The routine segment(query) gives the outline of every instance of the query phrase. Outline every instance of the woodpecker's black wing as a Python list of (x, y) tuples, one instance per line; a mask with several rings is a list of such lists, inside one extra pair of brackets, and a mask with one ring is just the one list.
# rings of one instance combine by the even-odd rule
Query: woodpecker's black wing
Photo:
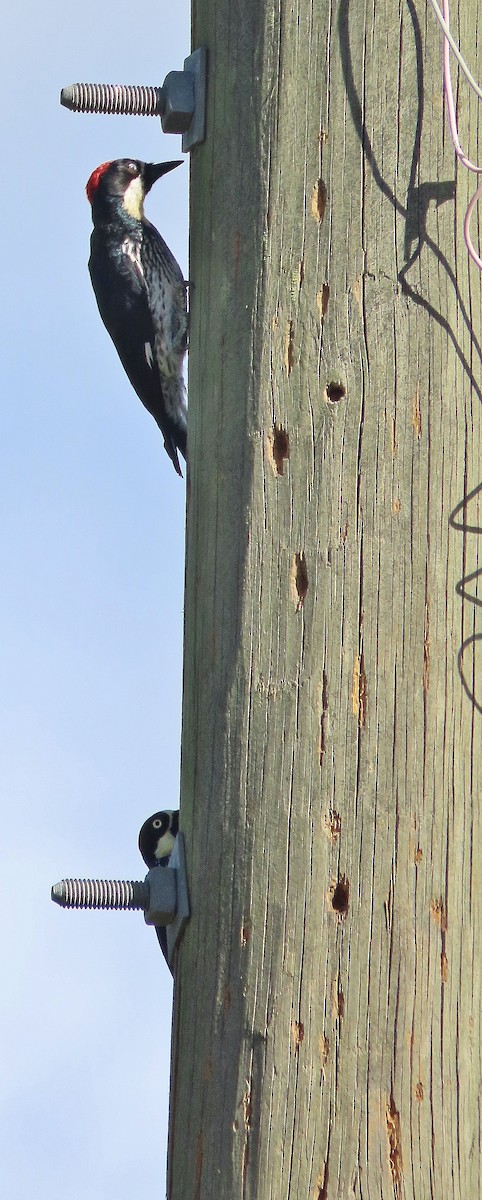
[(186, 458), (186, 415), (181, 407), (168, 409), (164, 392), (166, 386), (162, 379), (155, 351), (156, 333), (150, 307), (148, 291), (140, 259), (139, 246), (127, 237), (121, 245), (106, 238), (105, 233), (94, 228), (91, 237), (91, 253), (89, 261), (89, 272), (100, 315), (117, 351), (128, 378), (141, 401), (157, 422), (164, 437), (165, 448), (178, 474), (181, 474), (177, 450)]
[(167, 928), (162, 926), (160, 927), (156, 927), (156, 932), (160, 947), (167, 965), (172, 975), (173, 975), (173, 971), (169, 962), (167, 940)]

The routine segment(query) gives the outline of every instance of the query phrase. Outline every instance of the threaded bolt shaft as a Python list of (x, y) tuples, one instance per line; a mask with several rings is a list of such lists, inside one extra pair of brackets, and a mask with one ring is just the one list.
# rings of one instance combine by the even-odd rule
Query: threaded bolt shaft
[(60, 104), (73, 111), (96, 113), (149, 116), (161, 116), (164, 109), (164, 89), (160, 87), (131, 85), (87, 84), (79, 83), (61, 89)]
[(90, 880), (65, 879), (52, 887), (51, 894), (52, 900), (63, 907), (70, 908), (133, 910), (147, 910), (149, 906), (149, 886), (145, 882), (135, 881)]

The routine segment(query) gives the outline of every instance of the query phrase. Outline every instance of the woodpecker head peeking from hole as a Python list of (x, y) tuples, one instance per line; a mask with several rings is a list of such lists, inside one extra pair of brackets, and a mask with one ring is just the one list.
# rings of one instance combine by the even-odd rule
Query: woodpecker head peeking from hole
[(144, 199), (156, 181), (179, 165), (182, 160), (154, 164), (127, 158), (102, 163), (92, 172), (86, 186), (94, 227), (91, 237), (89, 272), (101, 318), (115, 346), (121, 362), (133, 388), (146, 408), (155, 419), (163, 435), (165, 448), (177, 472), (181, 474), (178, 452), (186, 459), (187, 431), (187, 408), (182, 368), (187, 345), (187, 312), (186, 285), (179, 265), (159, 232), (144, 216)]
[(144, 861), (149, 869), (158, 865), (165, 865), (173, 849), (179, 829), (179, 810), (163, 810), (155, 814), (145, 821), (140, 831), (138, 843), (140, 852)]

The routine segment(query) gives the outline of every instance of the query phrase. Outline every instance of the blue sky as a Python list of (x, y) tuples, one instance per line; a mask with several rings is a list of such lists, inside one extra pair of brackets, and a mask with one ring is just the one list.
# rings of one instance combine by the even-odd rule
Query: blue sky
[[(132, 1200), (133, 1192), (164, 1194), (171, 1010), (171, 982), (154, 935), (139, 914), (67, 913), (51, 904), (50, 886), (64, 876), (142, 878), (146, 871), (136, 848), (139, 826), (157, 807), (177, 807), (179, 786), (185, 491), (165, 453), (159, 431), (130, 388), (97, 312), (87, 270), (91, 221), (84, 183), (99, 162), (126, 155), (156, 161), (180, 157), (180, 138), (163, 136), (158, 119), (80, 116), (59, 107), (59, 88), (74, 81), (158, 83), (190, 53), (189, 5), (105, 0), (66, 6), (48, 0), (42, 9), (30, 1), (10, 7), (4, 18), (0, 80), (2, 92), (2, 434), (0, 444), (1, 547), (0, 786), (2, 821), (0, 889), (2, 904), (0, 1018), (2, 1085), (0, 1092), (0, 1193), (21, 1200)], [(148, 216), (161, 229), (187, 276), (188, 158), (183, 166), (155, 185), (146, 205)]]

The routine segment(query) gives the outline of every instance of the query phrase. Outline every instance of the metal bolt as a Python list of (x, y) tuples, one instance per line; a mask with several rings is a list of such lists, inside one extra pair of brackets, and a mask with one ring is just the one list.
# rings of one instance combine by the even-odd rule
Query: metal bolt
[(167, 928), (167, 951), (169, 964), (172, 965), (175, 951), (181, 939), (190, 914), (187, 884), (183, 834), (178, 834), (167, 866), (158, 865), (149, 870), (144, 881), (64, 879), (51, 888), (51, 899), (63, 908), (92, 909), (143, 910), (146, 924)]
[(72, 111), (79, 112), (153, 116), (162, 114), (164, 102), (163, 88), (129, 85), (87, 84), (79, 83), (63, 88), (60, 95), (60, 104)]
[(161, 87), (128, 85), (88, 84), (74, 84), (62, 89), (59, 102), (72, 111), (127, 115), (160, 116), (164, 133), (179, 133), (183, 135), (182, 149), (186, 152), (205, 138), (205, 104), (207, 53), (205, 46), (196, 50), (184, 61), (184, 71), (170, 71)]
[(150, 870), (143, 882), (137, 881), (91, 880), (65, 879), (52, 887), (51, 896), (53, 901), (66, 908), (133, 910), (144, 910), (146, 923), (165, 926), (174, 921), (176, 914), (176, 871), (169, 867), (163, 868), (159, 866)]
[(138, 881), (90, 880), (65, 879), (52, 887), (51, 892), (52, 900), (64, 908), (88, 909), (146, 910), (149, 906), (150, 892), (147, 882)]

